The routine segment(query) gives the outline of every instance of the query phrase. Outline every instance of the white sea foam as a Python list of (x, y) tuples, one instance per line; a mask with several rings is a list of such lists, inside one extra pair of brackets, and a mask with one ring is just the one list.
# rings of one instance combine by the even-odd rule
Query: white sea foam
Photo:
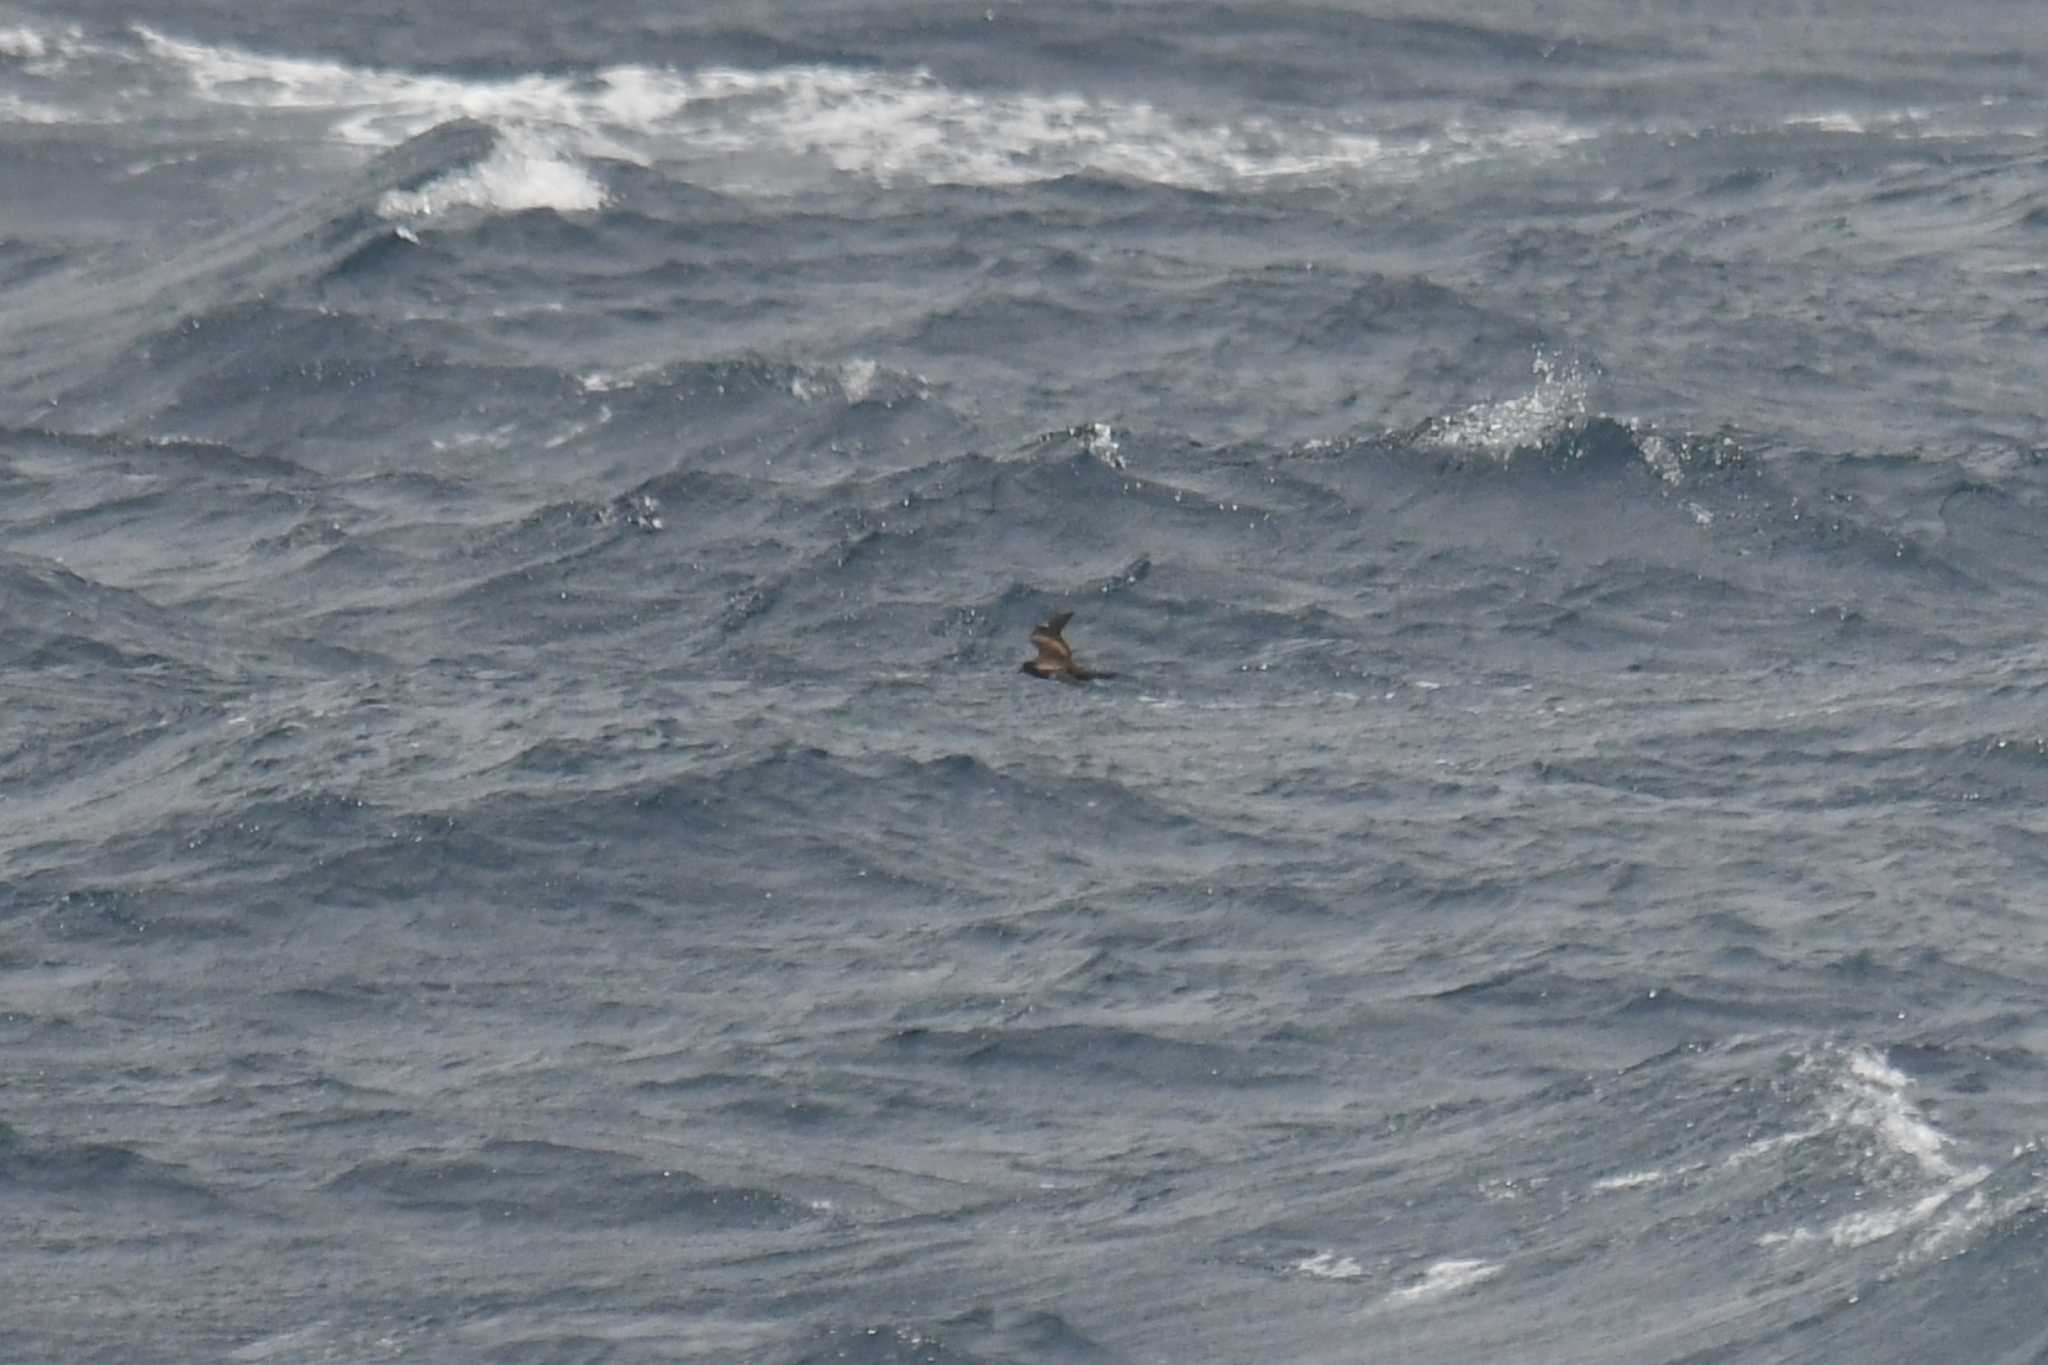
[(1348, 1280), (1362, 1278), (1364, 1274), (1363, 1268), (1355, 1258), (1328, 1251), (1323, 1251), (1310, 1256), (1297, 1263), (1295, 1269), (1313, 1277), (1336, 1280)]
[(1861, 134), (1867, 131), (1866, 122), (1855, 115), (1842, 110), (1794, 117), (1786, 120), (1786, 126), (1796, 128), (1806, 128), (1823, 132), (1845, 134)]
[(1114, 469), (1121, 470), (1127, 466), (1121, 452), (1121, 444), (1110, 424), (1101, 422), (1088, 422), (1074, 429), (1085, 452)]
[(417, 191), (390, 191), (381, 198), (378, 209), (387, 218), (429, 217), (464, 208), (507, 213), (546, 208), (561, 212), (590, 212), (603, 208), (608, 199), (603, 185), (581, 164), (552, 145), (546, 137), (522, 129), (501, 133), (491, 155), (474, 165), (436, 179)]
[(1951, 1180), (1959, 1173), (1944, 1151), (1954, 1141), (1931, 1124), (1909, 1098), (1910, 1079), (1876, 1053), (1860, 1047), (1847, 1053), (1845, 1073), (1839, 1079), (1834, 1097), (1824, 1113), (1832, 1125), (1870, 1132), (1881, 1141), (1880, 1151), (1908, 1159), (1930, 1178)]
[(1955, 1141), (1929, 1121), (1910, 1098), (1911, 1079), (1870, 1049), (1821, 1053), (1811, 1064), (1833, 1070), (1833, 1088), (1824, 1103), (1822, 1128), (1797, 1135), (1801, 1140), (1826, 1133), (1855, 1137), (1870, 1175), (1907, 1188), (1894, 1191), (1874, 1189), (1862, 1208), (1816, 1227), (1800, 1226), (1758, 1237), (1759, 1246), (1798, 1246), (1820, 1242), (1842, 1249), (1860, 1247), (1918, 1229), (1924, 1233), (1916, 1254), (1953, 1242), (1995, 1215), (1976, 1188), (1991, 1175), (1988, 1166), (1958, 1166), (1947, 1153)]
[(75, 116), (59, 108), (10, 94), (0, 94), (0, 123), (51, 125), (75, 122)]
[(841, 368), (839, 374), (842, 389), (848, 402), (854, 404), (862, 403), (872, 396), (879, 367), (873, 359), (857, 358), (845, 363)]
[(36, 59), (45, 56), (48, 50), (48, 44), (40, 33), (25, 27), (0, 28), (0, 57), (10, 57), (20, 59)]
[[(645, 160), (613, 135), (620, 130), (633, 130), (658, 111), (643, 106), (632, 79), (614, 80), (611, 72), (589, 82), (536, 74), (493, 81), (355, 67), (336, 62), (258, 54), (235, 48), (179, 40), (138, 25), (135, 30), (150, 56), (185, 75), (197, 97), (209, 103), (258, 110), (300, 111), (331, 116), (336, 135), (348, 143), (377, 148), (392, 146), (440, 124), (465, 117), (549, 140), (558, 155), (569, 152), (632, 161)], [(531, 142), (519, 154), (532, 156)]]
[(1728, 1155), (1724, 1160), (1724, 1165), (1730, 1168), (1738, 1168), (1749, 1164), (1759, 1159), (1798, 1145), (1820, 1135), (1824, 1130), (1819, 1126), (1790, 1132), (1752, 1141)]
[(1918, 106), (1899, 109), (1858, 113), (1838, 110), (1795, 116), (1784, 120), (1784, 127), (1842, 135), (1881, 135), (1908, 140), (1935, 139), (1959, 134), (1963, 130), (1943, 128), (1935, 123), (1936, 111)]
[(148, 56), (182, 75), (203, 102), (253, 109), (326, 112), (338, 138), (363, 145), (387, 147), (455, 117), (551, 132), (563, 153), (680, 165), (699, 183), (734, 192), (800, 188), (822, 171), (893, 183), (1017, 184), (1077, 174), (1100, 174), (1207, 190), (1270, 181), (1389, 182), (1495, 157), (1542, 158), (1588, 135), (1565, 124), (1530, 118), (1451, 124), (1435, 134), (1388, 139), (1368, 128), (1246, 113), (1222, 122), (1188, 118), (1143, 101), (1072, 93), (974, 93), (951, 89), (925, 71), (891, 72), (803, 64), (758, 70), (717, 67), (683, 70), (624, 64), (578, 77), (539, 75), (477, 80), (271, 55), (183, 40), (140, 26), (135, 29)]
[(1433, 420), (1419, 435), (1423, 441), (1449, 450), (1483, 452), (1505, 460), (1521, 449), (1537, 448), (1571, 431), (1588, 417), (1588, 378), (1576, 362), (1560, 363), (1540, 351), (1531, 362), (1536, 384), (1529, 392), (1504, 400), (1476, 404), (1454, 414)]
[(830, 370), (802, 371), (792, 377), (789, 386), (792, 396), (804, 404), (840, 399), (851, 405), (865, 403), (877, 395), (877, 383), (883, 372), (874, 359), (855, 357)]
[(19, 63), (19, 70), (31, 76), (47, 77), (61, 73), (74, 58), (84, 56), (121, 58), (121, 54), (87, 39), (83, 28), (75, 24), (39, 28), (28, 24), (15, 24), (0, 28), (0, 62)]
[(1389, 1304), (1411, 1305), (1436, 1299), (1490, 1279), (1499, 1274), (1504, 1267), (1500, 1264), (1476, 1259), (1455, 1259), (1437, 1262), (1429, 1266), (1418, 1283), (1390, 1292), (1386, 1297)]

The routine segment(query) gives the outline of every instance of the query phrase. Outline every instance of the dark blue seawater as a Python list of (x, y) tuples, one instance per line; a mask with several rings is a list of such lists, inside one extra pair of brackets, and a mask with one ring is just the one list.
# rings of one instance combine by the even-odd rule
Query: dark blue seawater
[[(604, 6), (0, 3), (0, 1357), (21, 1362), (1556, 1362), (2048, 1360), (2048, 466), (2048, 31), (2032, 3), (1456, 1), (1438, 5), (868, 1)], [(1119, 680), (1069, 688), (1020, 675), (1032, 625), (1064, 609), (1077, 655)]]

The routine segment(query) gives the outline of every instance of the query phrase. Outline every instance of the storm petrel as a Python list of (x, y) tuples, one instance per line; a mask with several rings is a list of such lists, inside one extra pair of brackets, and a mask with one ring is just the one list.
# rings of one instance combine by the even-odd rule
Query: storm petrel
[(1063, 627), (1071, 619), (1072, 611), (1062, 611), (1050, 615), (1045, 622), (1033, 630), (1029, 638), (1038, 651), (1036, 657), (1022, 664), (1020, 671), (1039, 677), (1077, 684), (1093, 680), (1115, 678), (1115, 673), (1089, 670), (1076, 662), (1070, 647), (1062, 636)]

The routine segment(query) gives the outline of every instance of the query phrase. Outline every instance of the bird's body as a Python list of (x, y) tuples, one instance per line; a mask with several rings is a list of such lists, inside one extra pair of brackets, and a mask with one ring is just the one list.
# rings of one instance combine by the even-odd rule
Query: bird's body
[(1037, 651), (1036, 657), (1024, 663), (1020, 671), (1039, 677), (1077, 684), (1097, 680), (1117, 677), (1115, 673), (1090, 670), (1077, 663), (1062, 634), (1064, 626), (1072, 618), (1071, 610), (1053, 614), (1031, 632), (1030, 639)]

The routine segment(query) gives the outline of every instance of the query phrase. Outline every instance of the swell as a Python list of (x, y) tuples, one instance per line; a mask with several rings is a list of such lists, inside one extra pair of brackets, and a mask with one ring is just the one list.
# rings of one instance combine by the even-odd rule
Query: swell
[[(211, 318), (245, 315), (272, 297), (289, 299), (392, 231), (375, 216), (374, 204), (383, 193), (416, 186), (438, 173), (488, 154), (494, 135), (480, 124), (455, 123), (424, 133), (328, 189), (130, 275), (98, 282), (83, 292), (65, 279), (16, 293), (17, 350), (7, 367), (8, 391), (22, 408), (13, 421), (33, 410), (38, 425), (71, 430), (107, 430), (135, 425), (162, 401), (157, 391), (164, 383), (149, 360), (152, 350)], [(236, 349), (250, 356), (260, 352), (260, 340), (253, 337)], [(63, 396), (53, 405), (47, 398), (53, 389)]]
[[(336, 476), (222, 447), (17, 434), (0, 451), (24, 501), (22, 543), (149, 588), (125, 612), (83, 611), (83, 580), (20, 560), (17, 650), (40, 628), (23, 613), (66, 581), (66, 649), (150, 657), (152, 634), (207, 654), (179, 603), (210, 604), (291, 629), (272, 645), (303, 652), (306, 623), (318, 621), (322, 649), (417, 656), (421, 640), (444, 640), (448, 650), (573, 650), (600, 640), (670, 666), (684, 662), (813, 670), (986, 666), (1011, 652), (1039, 614), (1063, 605), (1181, 675), (1265, 660), (1272, 649), (1362, 650), (1411, 625), (1550, 640), (1576, 650), (1687, 649), (1714, 623), (1788, 646), (1820, 620), (1867, 648), (1939, 649), (1945, 619), (1998, 627), (2003, 597), (2037, 592), (2043, 477), (2028, 463), (1991, 471), (1935, 460), (1748, 451), (1737, 437), (1672, 435), (1602, 417), (1546, 416), (1526, 432), (1447, 440), (1442, 420), (1404, 432), (1278, 450), (1255, 444), (1211, 448), (1167, 433), (1123, 432), (1110, 450), (1059, 432), (1007, 454), (943, 453), (954, 416), (937, 402), (797, 398), (807, 372), (749, 364), (684, 368), (627, 392), (584, 395), (606, 420), (554, 450), (526, 452), (530, 483), (459, 461), (443, 471)], [(789, 461), (731, 448), (794, 412), (810, 422), (769, 449), (831, 451)], [(658, 440), (666, 410), (700, 419), (686, 454)], [(578, 492), (536, 503), (552, 477)], [(608, 466), (578, 460), (610, 439)]]

